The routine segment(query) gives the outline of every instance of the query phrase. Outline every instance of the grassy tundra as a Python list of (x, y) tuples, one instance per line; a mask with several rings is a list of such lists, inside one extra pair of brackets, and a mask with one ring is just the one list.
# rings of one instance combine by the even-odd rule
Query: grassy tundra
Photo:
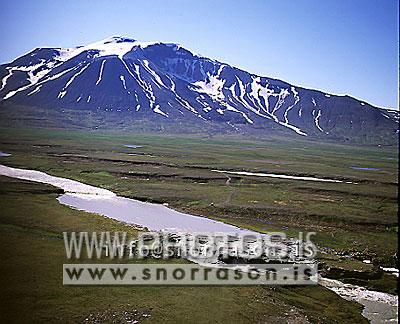
[[(232, 136), (216, 137), (156, 135), (47, 130), (20, 130), (0, 129), (0, 150), (13, 155), (1, 158), (0, 163), (15, 167), (34, 169), (108, 189), (122, 196), (148, 201), (165, 202), (176, 209), (213, 218), (262, 232), (282, 231), (295, 236), (298, 231), (316, 231), (315, 242), (325, 252), (319, 256), (321, 261), (334, 267), (369, 272), (374, 266), (363, 263), (363, 259), (372, 260), (374, 264), (394, 266), (397, 247), (397, 153), (394, 147), (358, 147), (282, 138), (248, 139)], [(62, 206), (55, 199), (60, 192), (50, 186), (0, 177), (0, 221), (2, 252), (2, 318), (15, 320), (56, 321), (111, 320), (123, 322), (128, 316), (134, 320), (188, 322), (225, 322), (233, 320), (241, 322), (277, 322), (298, 318), (303, 322), (363, 321), (360, 305), (347, 302), (322, 287), (273, 288), (269, 287), (185, 287), (62, 287), (61, 265), (66, 262), (61, 232), (66, 231), (130, 231), (134, 236), (135, 230), (115, 221)], [(230, 175), (213, 172), (213, 169), (272, 173), (339, 179), (353, 183), (329, 183)], [(373, 280), (355, 282), (382, 291), (395, 292), (396, 280), (391, 276), (383, 274)], [(374, 171), (353, 170), (352, 166), (378, 168)], [(340, 258), (338, 254), (347, 254), (353, 258)], [(139, 148), (129, 148), (124, 145), (139, 145)]]

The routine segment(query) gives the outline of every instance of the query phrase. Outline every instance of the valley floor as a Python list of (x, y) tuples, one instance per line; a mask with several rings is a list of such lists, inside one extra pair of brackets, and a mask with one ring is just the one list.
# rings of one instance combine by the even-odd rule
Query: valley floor
[[(358, 147), (282, 138), (259, 139), (235, 137), (168, 136), (74, 131), (0, 129), (0, 150), (12, 155), (0, 157), (0, 163), (14, 167), (34, 169), (108, 189), (122, 196), (167, 204), (176, 209), (217, 219), (261, 232), (284, 231), (290, 236), (297, 236), (299, 231), (316, 231), (314, 241), (322, 252), (318, 258), (333, 277), (342, 272), (341, 280), (365, 286), (374, 290), (396, 294), (396, 277), (378, 271), (379, 266), (396, 267), (397, 237), (397, 149), (392, 147)], [(117, 322), (126, 322), (127, 316), (133, 320), (155, 322), (254, 322), (362, 322), (361, 305), (343, 300), (323, 287), (222, 287), (144, 287), (63, 287), (61, 274), (62, 264), (66, 262), (62, 238), (62, 231), (127, 230), (126, 226), (114, 221), (61, 206), (55, 199), (59, 193), (53, 187), (0, 177), (0, 215), (2, 275), (0, 280), (2, 289), (1, 315), (4, 319), (44, 321), (92, 321), (115, 318)], [(269, 178), (212, 172), (216, 169), (336, 179), (344, 182), (334, 183)], [(354, 276), (354, 270), (363, 275)]]

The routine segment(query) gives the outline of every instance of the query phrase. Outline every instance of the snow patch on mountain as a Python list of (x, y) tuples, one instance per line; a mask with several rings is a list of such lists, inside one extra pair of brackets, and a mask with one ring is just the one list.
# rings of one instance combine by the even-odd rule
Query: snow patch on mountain
[(14, 103), (32, 104), (75, 109), (99, 109), (109, 112), (113, 111), (155, 115), (166, 117), (182, 116), (186, 118), (195, 117), (201, 120), (221, 122), (236, 130), (242, 126), (249, 125), (260, 128), (267, 127), (285, 128), (299, 135), (326, 136), (335, 131), (333, 125), (327, 133), (321, 125), (321, 119), (330, 125), (351, 124), (353, 131), (361, 127), (355, 121), (370, 119), (369, 125), (380, 123), (398, 123), (398, 111), (392, 112), (380, 109), (350, 97), (332, 96), (326, 93), (297, 87), (281, 81), (251, 74), (221, 62), (203, 57), (173, 43), (144, 42), (122, 37), (112, 37), (88, 45), (63, 49), (57, 48), (38, 48), (8, 64), (0, 66), (1, 79), (0, 86), (0, 101), (10, 100)]

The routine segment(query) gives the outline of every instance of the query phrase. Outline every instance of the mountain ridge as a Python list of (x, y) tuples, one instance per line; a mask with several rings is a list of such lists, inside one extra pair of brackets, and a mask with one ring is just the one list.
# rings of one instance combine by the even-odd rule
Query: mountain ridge
[(366, 102), (347, 95), (337, 95), (293, 85), (281, 80), (257, 75), (219, 61), (202, 56), (191, 51), (176, 43), (142, 42), (127, 37), (114, 36), (83, 46), (68, 48), (36, 48), (7, 64), (0, 65), (0, 106), (6, 103), (57, 108), (85, 109), (134, 115), (148, 118), (161, 117), (200, 123), (205, 122), (224, 123), (236, 131), (240, 131), (252, 125), (267, 132), (271, 129), (271, 124), (276, 124), (302, 136), (338, 138), (375, 136), (396, 138), (398, 131), (398, 111), (375, 107)]

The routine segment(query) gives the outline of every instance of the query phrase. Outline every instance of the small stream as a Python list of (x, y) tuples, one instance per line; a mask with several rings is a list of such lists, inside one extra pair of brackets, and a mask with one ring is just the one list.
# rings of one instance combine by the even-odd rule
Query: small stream
[(368, 290), (366, 288), (350, 284), (346, 284), (337, 280), (320, 277), (318, 283), (323, 286), (333, 291), (343, 298), (350, 301), (355, 301), (364, 306), (362, 315), (368, 319), (371, 323), (375, 324), (387, 322), (396, 323), (398, 322), (398, 296), (391, 295), (386, 293)]
[(281, 174), (265, 173), (258, 173), (243, 171), (236, 171), (216, 170), (211, 170), (212, 172), (216, 172), (220, 173), (229, 174), (239, 175), (250, 176), (265, 177), (276, 178), (292, 180), (311, 181), (320, 182), (341, 183), (345, 183), (352, 184), (353, 182), (334, 179), (320, 178), (316, 177), (302, 176), (293, 176)]

